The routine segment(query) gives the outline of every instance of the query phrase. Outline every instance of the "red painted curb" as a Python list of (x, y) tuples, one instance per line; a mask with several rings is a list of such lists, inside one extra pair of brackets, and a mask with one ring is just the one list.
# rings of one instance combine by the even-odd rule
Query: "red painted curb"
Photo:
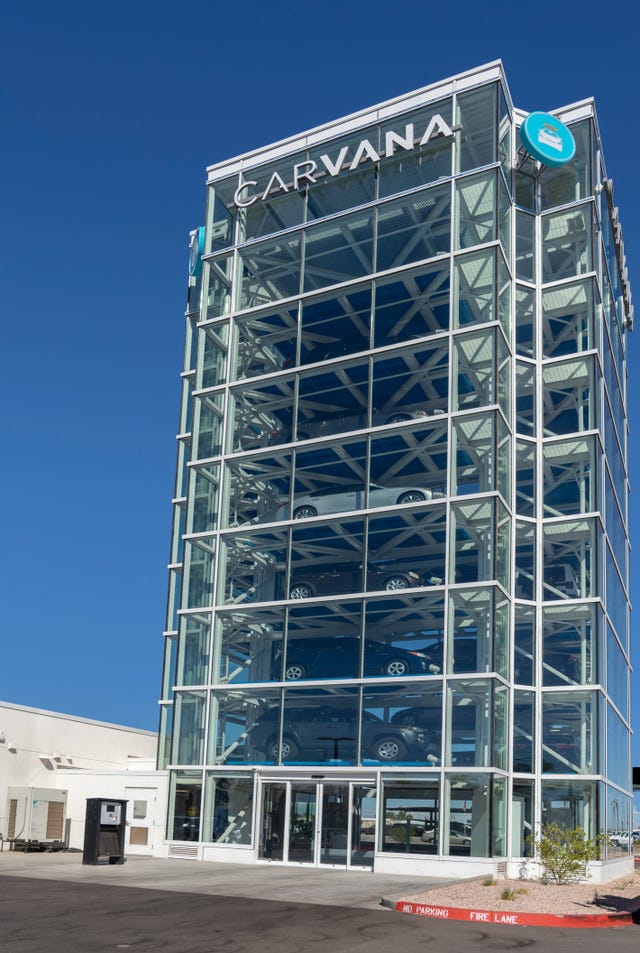
[(629, 926), (633, 924), (632, 914), (627, 911), (608, 914), (572, 915), (533, 914), (516, 912), (510, 913), (504, 911), (474, 910), (419, 903), (400, 900), (395, 905), (394, 911), (440, 919), (513, 926), (555, 926), (575, 928), (595, 928)]

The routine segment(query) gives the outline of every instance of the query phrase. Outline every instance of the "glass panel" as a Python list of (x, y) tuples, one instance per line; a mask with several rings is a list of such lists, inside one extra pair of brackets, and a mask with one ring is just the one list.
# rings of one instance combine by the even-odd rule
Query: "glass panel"
[[(628, 843), (620, 842), (615, 835), (632, 830), (630, 822), (632, 802), (618, 790), (607, 786), (607, 833), (611, 839), (606, 845), (606, 854), (608, 858), (628, 856), (630, 847)], [(633, 826), (637, 828), (637, 823)]]
[(543, 367), (544, 401), (544, 436), (551, 436), (557, 434), (575, 433), (595, 428), (597, 403), (594, 385), (594, 368), (592, 359), (555, 362)]
[(448, 253), (451, 245), (451, 193), (449, 184), (414, 194), (404, 199), (379, 205), (377, 212), (377, 246), (376, 271), (382, 271)]
[(179, 646), (177, 672), (177, 685), (200, 685), (208, 683), (211, 633), (211, 618), (208, 614), (200, 616), (182, 616), (179, 623), (180, 627), (178, 640)]
[(162, 705), (160, 709), (160, 716), (158, 748), (157, 759), (157, 771), (165, 771), (170, 761), (170, 757), (173, 723), (173, 705)]
[(536, 482), (536, 445), (525, 441), (516, 441), (516, 483), (515, 487), (516, 505), (516, 511), (519, 515), (532, 517), (536, 516), (536, 496), (535, 492)]
[(407, 341), (448, 330), (450, 290), (449, 263), (444, 268), (441, 263), (422, 270), (394, 275), (392, 279), (381, 279), (375, 283), (375, 348)]
[(255, 692), (243, 691), (236, 687), (231, 692), (213, 692), (211, 699), (207, 763), (212, 764), (237, 764), (258, 763), (273, 764), (278, 762), (280, 721), (280, 691), (272, 689), (262, 689)]
[(598, 772), (597, 746), (598, 742), (598, 695), (594, 692), (574, 692), (570, 693), (545, 693), (542, 702), (542, 773), (574, 774), (578, 773), (591, 774)]
[(261, 835), (259, 849), (259, 855), (260, 859), (277, 860), (283, 860), (285, 833), (286, 807), (286, 783), (269, 783), (264, 785), (263, 804), (263, 815)]
[(218, 655), (213, 681), (223, 684), (230, 683), (263, 682), (280, 679), (284, 611), (280, 609), (262, 609), (257, 612), (248, 606), (239, 611), (219, 613), (217, 619), (218, 630), (216, 639)]
[[(308, 196), (307, 203), (309, 220), (323, 217), (373, 201), (375, 197), (377, 161), (372, 161), (372, 156), (377, 155), (378, 129), (372, 126), (312, 147), (309, 151), (309, 161), (319, 167), (313, 173), (318, 182), (310, 183), (307, 189)], [(360, 153), (362, 160), (351, 170), (351, 165), (357, 156), (360, 144), (366, 136), (371, 148), (370, 155)], [(311, 171), (313, 167), (309, 164), (303, 171)]]
[(449, 617), (449, 636), (447, 660), (447, 673), (453, 674), (494, 671), (493, 657), (495, 624), (494, 611), (494, 588), (452, 590)]
[(586, 281), (550, 289), (542, 293), (543, 331), (543, 357), (559, 357), (564, 354), (571, 354), (577, 351), (586, 351), (593, 346), (593, 323), (594, 315), (593, 282)]
[(289, 843), (288, 858), (289, 862), (312, 863), (314, 859), (316, 832), (316, 785), (296, 782), (291, 784), (291, 789), (289, 819)]
[(515, 562), (516, 582), (515, 593), (517, 599), (535, 600), (536, 596), (536, 561), (537, 547), (536, 542), (537, 528), (535, 523), (517, 521), (515, 539)]
[(226, 469), (227, 486), (226, 499), (227, 510), (223, 517), (223, 526), (230, 527), (252, 524), (252, 525), (286, 519), (289, 515), (289, 501), (291, 481), (291, 453), (283, 452), (227, 461)]
[(449, 736), (446, 740), (445, 749), (446, 765), (451, 766), (469, 766), (486, 767), (494, 765), (494, 741), (492, 727), (494, 719), (493, 688), (492, 682), (488, 680), (459, 681), (448, 682), (447, 695), (447, 717)]
[(384, 146), (385, 158), (381, 159), (379, 166), (379, 185), (380, 197), (392, 195), (451, 175), (452, 138), (438, 135), (429, 136), (427, 143), (416, 149), (407, 150), (394, 139), (388, 143), (388, 135), (392, 132), (410, 142), (417, 143), (429, 129), (434, 116), (438, 115), (450, 126), (452, 121), (452, 99), (447, 99), (386, 121), (380, 125), (380, 145)]
[(292, 170), (294, 165), (306, 159), (304, 151), (273, 162), (246, 170), (240, 177), (238, 187), (247, 182), (246, 187), (237, 189), (237, 199), (243, 207), (237, 211), (239, 219), (239, 240), (245, 241), (300, 224), (304, 214), (304, 193), (293, 180)]
[(331, 784), (324, 782), (322, 786), (322, 824), (320, 850), (320, 864), (343, 865), (347, 864), (348, 848), (349, 800), (349, 787), (345, 784)]
[[(344, 519), (338, 522), (294, 526), (292, 537), (289, 580), (287, 590), (288, 598), (294, 600), (325, 597), (340, 594), (362, 592), (365, 584), (363, 558), (364, 525), (361, 519)], [(386, 567), (372, 573), (368, 568), (366, 582), (374, 589), (385, 589), (388, 577)], [(391, 566), (391, 574), (395, 574), (395, 569)]]
[[(444, 625), (444, 595), (441, 590), (410, 595), (398, 594), (393, 597), (371, 599), (366, 602), (365, 672), (366, 676), (398, 674), (439, 674), (443, 671)], [(383, 663), (387, 653), (390, 660), (395, 662), (392, 671), (385, 672)], [(401, 657), (407, 667), (404, 671), (397, 663)]]
[(543, 684), (548, 686), (586, 684), (598, 682), (597, 634), (598, 632), (596, 610), (594, 605), (579, 605), (568, 607), (561, 606), (545, 609), (543, 615)]
[(373, 248), (372, 212), (369, 210), (335, 219), (307, 228), (305, 234), (305, 258), (303, 292), (311, 291), (334, 284), (358, 278), (371, 273)]
[(204, 397), (195, 398), (195, 411), (197, 443), (193, 459), (207, 459), (219, 455), (222, 447), (222, 416), (223, 394), (217, 394)]
[(381, 830), (379, 836), (379, 849), (386, 853), (434, 854), (439, 853), (438, 839), (440, 824), (440, 794), (438, 780), (434, 780), (383, 777), (381, 820)]
[(615, 784), (626, 790), (631, 790), (631, 768), (629, 756), (629, 730), (619, 717), (611, 706), (607, 706), (607, 778)]
[(347, 292), (328, 295), (304, 301), (302, 311), (300, 364), (307, 364), (330, 359), (368, 349), (370, 345), (371, 313), (371, 286), (368, 284), (357, 289), (351, 289)]
[(542, 217), (542, 279), (544, 283), (555, 281), (586, 273), (593, 269), (593, 215), (591, 203)]
[[(401, 421), (395, 432), (385, 431), (383, 435), (371, 439), (370, 467), (370, 480), (378, 487), (395, 487), (400, 490), (394, 502), (404, 496), (404, 502), (412, 502), (403, 495), (411, 492), (414, 501), (444, 498), (446, 489), (448, 436), (446, 418), (439, 418), (432, 423), (419, 424), (415, 421), (407, 428)], [(369, 496), (370, 506), (374, 497), (371, 490)]]
[[(366, 361), (320, 372), (306, 374), (300, 378), (299, 388), (297, 440), (305, 440), (359, 429), (369, 426), (369, 368)], [(387, 422), (387, 418), (383, 415), (379, 422)], [(286, 436), (291, 439), (290, 431)]]
[(477, 245), (495, 241), (497, 236), (497, 199), (496, 195), (497, 175), (496, 170), (479, 175), (465, 177), (456, 182), (456, 201), (457, 225), (456, 248), (465, 250)]
[(514, 635), (514, 682), (529, 685), (534, 685), (536, 666), (535, 636), (536, 628), (536, 613), (535, 608), (516, 605), (515, 610)]
[(275, 372), (296, 364), (296, 343), (298, 308), (297, 304), (261, 311), (258, 315), (236, 320), (237, 342), (235, 357), (235, 379), (241, 379), (255, 377)]
[(290, 297), (298, 293), (301, 267), (301, 240), (300, 233), (289, 233), (270, 240), (249, 245), (244, 248), (240, 254), (241, 280), (239, 309), (243, 310), (260, 306), (279, 299)]
[(534, 800), (534, 782), (524, 782), (519, 780), (513, 783), (512, 796), (512, 842), (511, 857), (532, 857), (534, 852), (534, 846), (532, 842), (533, 834)]
[(533, 692), (515, 691), (514, 696), (512, 770), (516, 772), (531, 773), (535, 772), (535, 696)]
[(542, 785), (542, 824), (558, 824), (569, 830), (580, 827), (584, 830), (588, 839), (595, 839), (601, 828), (599, 820), (602, 785), (593, 781), (545, 781)]
[(202, 315), (202, 319), (211, 320), (230, 313), (233, 301), (232, 290), (233, 256), (227, 254), (205, 264), (203, 275), (203, 280), (205, 284), (205, 292), (202, 300), (206, 305), (206, 311)]
[(628, 719), (629, 711), (629, 668), (616, 638), (611, 627), (607, 624), (607, 692), (611, 701), (616, 705), (623, 718)]
[(374, 689), (364, 695), (364, 701), (371, 711), (379, 716), (390, 726), (401, 726), (402, 730), (407, 729), (404, 742), (405, 748), (416, 747), (417, 742), (417, 760), (425, 767), (438, 767), (442, 762), (442, 720), (443, 688), (441, 680), (437, 680), (428, 686), (413, 684), (405, 684), (394, 689), (381, 687), (376, 695)]
[[(294, 519), (303, 519), (364, 508), (367, 504), (366, 459), (366, 445), (364, 440), (341, 442), (297, 452), (292, 515)], [(390, 505), (396, 502), (397, 494), (389, 490), (371, 485), (369, 489), (369, 505)], [(282, 517), (288, 516), (287, 508), (283, 508)]]
[(182, 591), (182, 608), (207, 607), (213, 605), (213, 584), (215, 540), (200, 540), (185, 544), (185, 570), (184, 583)]
[[(282, 763), (323, 764), (357, 764), (358, 718), (358, 690), (334, 687), (326, 691), (319, 689), (288, 689), (285, 694), (280, 752)], [(371, 755), (377, 734), (377, 725), (375, 731), (369, 731), (368, 726), (362, 725), (362, 747), (364, 756)], [(274, 722), (262, 719), (261, 733), (270, 730), (273, 735)]]
[(204, 389), (225, 383), (227, 374), (226, 368), (227, 358), (226, 338), (228, 337), (228, 325), (224, 324), (200, 329), (200, 341), (199, 345), (202, 356), (202, 365), (200, 371), (200, 380), (199, 387)]
[(172, 763), (177, 764), (193, 765), (202, 763), (204, 752), (205, 716), (206, 706), (206, 692), (177, 692), (175, 696), (175, 722), (173, 740)]
[(596, 552), (595, 527), (593, 519), (577, 521), (548, 523), (544, 528), (543, 547), (544, 572), (543, 583), (543, 599), (548, 600), (582, 598), (594, 595), (596, 590), (596, 565), (592, 555)]
[(172, 700), (173, 687), (176, 683), (176, 678), (175, 674), (176, 668), (177, 646), (177, 639), (175, 635), (165, 635), (164, 640), (164, 656), (163, 665), (162, 688), (161, 692), (163, 700)]
[(516, 211), (516, 279), (533, 283), (535, 279), (535, 217), (520, 211)]
[(586, 513), (596, 509), (596, 496), (594, 456), (595, 439), (588, 438), (544, 444), (544, 515), (550, 517)]
[(495, 330), (457, 335), (454, 339), (454, 352), (455, 384), (453, 397), (455, 410), (466, 410), (493, 404), (496, 400)]
[(516, 350), (518, 354), (530, 357), (536, 357), (536, 347), (535, 296), (534, 292), (516, 285), (516, 301), (515, 305), (516, 317)]
[(496, 480), (494, 450), (495, 446), (495, 413), (481, 416), (466, 416), (454, 421), (452, 433), (452, 495), (486, 493), (496, 489)]
[(227, 424), (227, 431), (231, 438), (231, 447), (233, 452), (252, 450), (290, 442), (292, 437), (295, 378), (277, 378), (270, 383), (259, 384), (235, 388), (230, 394), (230, 403)]
[(200, 771), (170, 772), (170, 788), (167, 836), (170, 840), (179, 841), (199, 841), (199, 831), (201, 807), (202, 783), (202, 776)]
[(192, 481), (190, 496), (192, 507), (190, 514), (189, 533), (210, 533), (217, 528), (219, 499), (219, 464), (207, 464), (192, 468)]
[(457, 171), (461, 172), (489, 164), (497, 160), (498, 123), (498, 107), (497, 103), (498, 85), (494, 83), (457, 96), (457, 123), (461, 126), (461, 130), (457, 135), (458, 152)]
[(208, 189), (208, 243), (207, 250), (211, 253), (225, 248), (234, 243), (234, 229), (237, 212), (237, 207), (233, 205), (233, 197), (237, 184), (237, 175), (214, 182)]
[(479, 499), (473, 502), (452, 504), (451, 511), (450, 534), (454, 572), (452, 579), (456, 583), (466, 583), (494, 579), (496, 574), (494, 538), (495, 526), (492, 500)]
[(536, 433), (536, 367), (532, 364), (516, 361), (516, 433), (534, 437)]
[(362, 763), (394, 763), (415, 764), (428, 767), (435, 767), (441, 765), (442, 725), (442, 682), (438, 681), (417, 692), (415, 684), (391, 685), (382, 685), (365, 689), (363, 694), (362, 737)]
[[(491, 855), (492, 801), (492, 782), (490, 776), (486, 774), (449, 775), (445, 781), (445, 796), (446, 812), (449, 816), (449, 825), (443, 828), (443, 853), (451, 855), (462, 855), (480, 857), (486, 857)], [(499, 828), (504, 828), (504, 820), (499, 813), (495, 820)], [(496, 807), (499, 811), (504, 811), (504, 801), (503, 798)]]
[(459, 256), (455, 259), (454, 276), (454, 327), (463, 327), (470, 324), (482, 324), (496, 320), (496, 269), (495, 260), (496, 254), (494, 248), (486, 251)]
[(287, 530), (277, 528), (272, 531), (254, 531), (249, 539), (246, 535), (227, 535), (222, 543), (219, 565), (220, 574), (218, 604), (233, 604), (270, 601), (284, 597), (284, 574), (286, 558)]
[(228, 845), (250, 845), (252, 840), (252, 821), (254, 781), (252, 775), (218, 775), (207, 771), (205, 783), (205, 804), (203, 820), (202, 840)]
[(507, 778), (494, 776), (492, 780), (492, 796), (491, 800), (492, 822), (492, 857), (505, 857), (507, 852)]
[(367, 562), (367, 591), (378, 590), (396, 591), (425, 586), (440, 586), (444, 584), (447, 558), (446, 537), (446, 512), (445, 505), (432, 505), (392, 515), (369, 519)]
[(591, 146), (590, 142), (591, 119), (569, 125), (576, 144), (576, 154), (571, 162), (557, 169), (543, 167), (540, 174), (542, 201), (542, 208), (549, 208), (574, 202), (589, 196), (592, 192)]
[[(353, 678), (360, 676), (360, 661), (362, 646), (361, 635), (361, 603), (356, 601), (294, 607), (290, 609), (288, 617), (288, 635), (282, 677), (287, 682), (306, 680)], [(282, 665), (282, 645), (276, 646), (276, 661)], [(297, 591), (305, 584), (301, 582), (291, 591)]]
[(587, 350), (593, 347), (594, 335), (594, 315), (593, 282), (587, 281), (562, 286), (544, 291), (542, 295), (543, 325), (543, 356), (548, 358)]
[(449, 378), (449, 351), (448, 338), (441, 342), (406, 351), (390, 353), (374, 358), (372, 398), (375, 410), (374, 425), (400, 422), (446, 412), (448, 404)]
[(350, 866), (373, 868), (375, 847), (376, 787), (353, 785), (352, 790), (351, 841)]

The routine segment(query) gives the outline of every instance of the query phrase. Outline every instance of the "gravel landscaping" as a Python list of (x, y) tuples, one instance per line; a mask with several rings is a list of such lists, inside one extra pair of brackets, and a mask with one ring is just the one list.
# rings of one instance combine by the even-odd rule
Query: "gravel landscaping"
[[(634, 912), (640, 908), (640, 872), (636, 872), (609, 882), (596, 885), (592, 883), (548, 884), (533, 881), (498, 879), (492, 884), (486, 884), (482, 880), (466, 881), (402, 898), (406, 901), (434, 906), (470, 909), (543, 914), (572, 915), (600, 915), (607, 912), (622, 911)], [(503, 898), (508, 890), (510, 899)]]

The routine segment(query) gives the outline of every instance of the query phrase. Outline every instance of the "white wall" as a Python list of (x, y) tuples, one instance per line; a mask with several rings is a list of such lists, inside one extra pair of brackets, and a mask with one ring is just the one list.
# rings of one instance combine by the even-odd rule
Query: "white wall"
[(133, 819), (132, 802), (136, 799), (142, 799), (148, 803), (149, 840), (146, 848), (133, 848), (126, 844), (125, 851), (128, 856), (135, 854), (159, 856), (168, 856), (168, 846), (164, 843), (168, 786), (168, 771), (155, 771), (155, 760), (141, 763), (133, 762), (128, 770), (114, 771), (87, 771), (70, 769), (64, 772), (60, 780), (65, 782), (67, 793), (67, 818), (69, 834), (69, 848), (83, 850), (86, 806), (87, 798), (110, 798), (128, 800), (127, 811), (127, 827), (142, 823)]
[[(157, 740), (156, 733), (88, 719), (0, 702), (0, 833), (7, 832), (7, 787), (34, 787), (75, 791), (77, 786), (83, 790), (83, 797), (124, 797), (123, 791), (138, 766), (144, 773), (164, 777), (164, 773), (154, 772)], [(71, 775), (82, 769), (84, 782), (71, 781)], [(101, 791), (100, 785), (107, 776), (111, 777), (109, 790)], [(74, 802), (74, 825), (78, 816), (78, 810)]]

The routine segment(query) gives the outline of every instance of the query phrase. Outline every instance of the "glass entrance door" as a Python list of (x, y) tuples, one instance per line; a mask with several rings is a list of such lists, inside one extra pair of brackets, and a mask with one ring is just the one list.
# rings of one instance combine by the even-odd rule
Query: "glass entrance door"
[(261, 835), (259, 857), (266, 860), (322, 866), (337, 866), (347, 868), (373, 868), (375, 832), (375, 786), (346, 781), (322, 782), (301, 781), (266, 782), (263, 786)]

